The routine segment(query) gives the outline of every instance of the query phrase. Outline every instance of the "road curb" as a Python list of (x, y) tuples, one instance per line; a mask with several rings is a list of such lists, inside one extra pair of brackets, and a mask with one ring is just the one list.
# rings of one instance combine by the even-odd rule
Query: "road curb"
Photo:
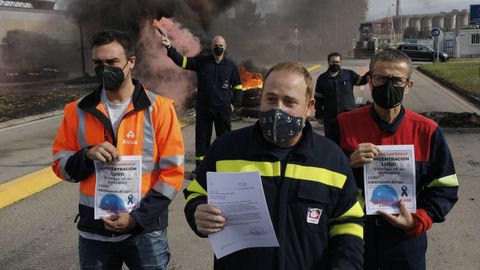
[(310, 72), (312, 72), (321, 67), (323, 65), (317, 64), (315, 65), (314, 65), (307, 67), (307, 70)]
[(22, 118), (14, 119), (8, 121), (2, 122), (0, 122), (0, 131), (4, 129), (5, 129), (17, 126), (24, 124), (33, 122), (46, 119), (49, 118), (58, 116), (63, 114), (63, 108), (62, 110), (58, 110), (41, 114), (28, 116)]
[[(34, 194), (42, 191), (58, 183), (63, 181), (55, 175), (50, 166), (45, 168), (9, 181), (0, 185), (0, 209), (1, 209), (18, 201), (28, 197)], [(0, 123), (0, 132), (3, 130), (8, 129), (25, 124), (58, 116), (63, 114), (63, 110), (59, 110), (55, 111), (26, 117), (12, 120)], [(195, 122), (194, 117), (190, 115), (188, 116), (179, 117), (180, 122), (182, 129), (187, 126)], [(321, 65), (318, 64), (307, 67), (308, 71), (311, 72), (321, 67)]]
[(23, 176), (16, 179), (0, 185), (0, 209), (1, 209), (16, 202), (46, 189), (62, 181), (53, 172), (51, 167), (47, 167), (45, 168)]
[[(0, 209), (10, 205), (16, 202), (31, 196), (63, 181), (56, 176), (51, 167), (50, 166), (26, 175), (10, 180), (3, 184), (0, 184)], [(8, 121), (13, 123), (9, 126), (2, 127), (5, 129), (20, 125), (26, 123), (48, 118), (63, 114), (63, 110), (49, 113)], [(184, 118), (180, 123), (182, 129), (187, 126), (193, 123), (192, 119)], [(2, 129), (0, 126), (0, 132)]]

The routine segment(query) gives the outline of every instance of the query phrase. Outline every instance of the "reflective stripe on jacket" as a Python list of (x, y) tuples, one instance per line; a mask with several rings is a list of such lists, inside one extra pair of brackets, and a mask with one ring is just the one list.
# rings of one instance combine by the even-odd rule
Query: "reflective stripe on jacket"
[(121, 155), (142, 155), (142, 186), (141, 190), (142, 198), (139, 208), (131, 212), (138, 225), (136, 230), (141, 232), (157, 230), (167, 226), (168, 218), (167, 206), (182, 186), (184, 174), (184, 148), (180, 125), (175, 112), (172, 100), (157, 95), (144, 89), (138, 81), (133, 80), (135, 87), (131, 102), (118, 128), (117, 137), (115, 137), (106, 109), (100, 100), (101, 88), (77, 101), (66, 104), (64, 112), (64, 118), (53, 144), (53, 162), (52, 167), (57, 176), (69, 182), (80, 182), (80, 200), (79, 204), (80, 220), (78, 226), (80, 230), (105, 235), (113, 235), (110, 231), (105, 230), (102, 221), (93, 220), (94, 201), (96, 177), (93, 161), (87, 159), (85, 153), (89, 148), (107, 141), (113, 144)]
[[(340, 114), (331, 127), (331, 133), (326, 135), (338, 144), (348, 156), (354, 151), (358, 144), (368, 142), (377, 145), (396, 145), (409, 144), (414, 145), (415, 156), (417, 208), (425, 210), (434, 223), (443, 221), (458, 199), (458, 191), (459, 185), (450, 151), (442, 132), (434, 121), (407, 109), (403, 108), (395, 121), (390, 125), (383, 121), (374, 110), (372, 104), (350, 112)], [(358, 187), (363, 190), (363, 167), (354, 169)]]
[(216, 63), (213, 55), (200, 55), (193, 57), (188, 57), (181, 55), (172, 45), (167, 51), (167, 55), (171, 58), (173, 62), (184, 69), (195, 71), (197, 75), (197, 89), (196, 110), (205, 112), (209, 110), (220, 111), (231, 111), (230, 103), (236, 107), (241, 105), (243, 94), (241, 80), (238, 68), (235, 62), (225, 57), (218, 63)]
[[(258, 171), (261, 177), (265, 197), (272, 222), (280, 247), (249, 248), (234, 253), (214, 261), (215, 269), (333, 269), (362, 269), (363, 261), (363, 211), (356, 198), (356, 187), (349, 162), (340, 149), (332, 142), (313, 132), (311, 125), (307, 122), (302, 140), (290, 151), (285, 161), (280, 161), (272, 147), (263, 137), (259, 124), (224, 134), (215, 141), (197, 172), (197, 178), (183, 191), (187, 201), (185, 212), (189, 225), (199, 235), (195, 222), (194, 215), (196, 207), (207, 202), (206, 171), (224, 172), (235, 172)], [(315, 213), (313, 218), (309, 219), (309, 213)]]

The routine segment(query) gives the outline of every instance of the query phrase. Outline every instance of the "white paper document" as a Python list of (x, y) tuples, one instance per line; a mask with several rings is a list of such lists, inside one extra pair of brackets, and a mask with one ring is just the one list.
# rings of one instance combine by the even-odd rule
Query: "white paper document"
[(227, 224), (222, 231), (209, 235), (209, 241), (217, 258), (221, 258), (232, 253), (246, 248), (261, 247), (278, 247), (279, 245), (270, 217), (263, 190), (261, 179), (257, 170), (253, 172), (239, 172), (229, 173), (207, 172), (208, 198), (208, 203), (218, 207), (226, 218)]
[(95, 160), (96, 183), (95, 190), (94, 213), (95, 219), (99, 219), (105, 217), (118, 213), (129, 213), (139, 205), (141, 198), (142, 172), (142, 156), (121, 156), (119, 161), (114, 161), (106, 163)]
[(413, 145), (382, 145), (377, 147), (379, 147), (380, 151), (379, 155), (375, 157), (373, 162), (368, 164), (364, 165), (364, 184), (366, 211), (366, 215), (375, 215), (378, 210), (383, 210), (393, 214), (399, 214), (399, 201), (403, 201), (409, 212), (416, 213), (416, 194), (415, 157)]

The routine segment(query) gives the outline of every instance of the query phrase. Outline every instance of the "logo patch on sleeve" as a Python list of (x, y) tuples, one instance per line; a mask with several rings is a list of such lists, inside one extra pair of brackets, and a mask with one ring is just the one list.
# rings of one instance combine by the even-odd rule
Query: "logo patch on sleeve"
[(318, 224), (322, 213), (322, 209), (316, 208), (310, 208), (309, 206), (307, 214), (307, 223)]

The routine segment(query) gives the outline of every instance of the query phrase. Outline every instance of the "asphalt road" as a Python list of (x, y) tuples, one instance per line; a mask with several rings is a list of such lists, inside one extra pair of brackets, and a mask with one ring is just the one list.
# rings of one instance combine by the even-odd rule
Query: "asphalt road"
[[(78, 234), (73, 221), (77, 211), (78, 185), (63, 182), (48, 189), (0, 210), (0, 269), (78, 269), (77, 243)], [(434, 224), (429, 234), (428, 261), (428, 269), (480, 269), (480, 233), (477, 228), (480, 223), (480, 184), (477, 179), (480, 174), (480, 130), (476, 129), (460, 130), (444, 130), (454, 158), (460, 185), (460, 199), (444, 224)], [(0, 130), (0, 169), (0, 184), (4, 182), (48, 166), (51, 160), (51, 144), (61, 119), (56, 117), (12, 128)], [(188, 227), (183, 215), (184, 198), (180, 193), (171, 204), (170, 213), (169, 239), (172, 257), (169, 269), (211, 269), (213, 255), (206, 239), (201, 239), (195, 236)], [(406, 100), (406, 106), (418, 112), (428, 111), (479, 112), (474, 107), (464, 102), (422, 75), (414, 72), (415, 87)], [(187, 172), (192, 169), (194, 162), (194, 125), (183, 128), (186, 150)], [(366, 71), (367, 62), (363, 60), (347, 60), (345, 65), (362, 73)], [(368, 90), (359, 88), (354, 91), (358, 97), (369, 98)], [(254, 120), (246, 120), (234, 122), (234, 128), (250, 125)], [(318, 125), (313, 124), (319, 133), (324, 132)], [(322, 69), (313, 72), (315, 79)], [(190, 181), (185, 181), (186, 186)]]

